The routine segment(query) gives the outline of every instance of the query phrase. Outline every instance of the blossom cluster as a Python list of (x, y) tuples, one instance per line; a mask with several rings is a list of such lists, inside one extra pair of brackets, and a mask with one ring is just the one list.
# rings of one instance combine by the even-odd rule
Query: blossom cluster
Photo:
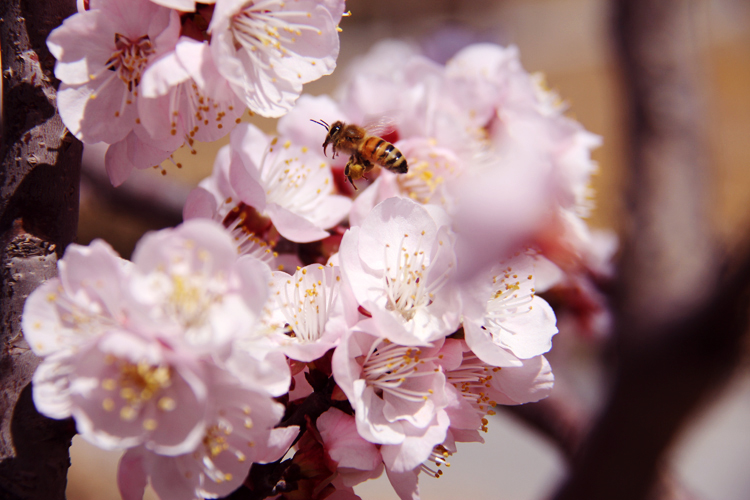
[[(431, 61), (407, 43), (385, 41), (353, 68), (336, 98), (304, 96), (278, 123), (278, 135), (271, 137), (246, 122), (236, 126), (215, 161), (213, 173), (187, 197), (183, 225), (144, 236), (130, 262), (119, 258), (103, 241), (69, 248), (59, 265), (59, 275), (29, 296), (22, 325), (31, 348), (44, 359), (34, 377), (34, 401), (41, 412), (55, 418), (74, 417), (81, 436), (101, 447), (127, 449), (119, 468), (122, 498), (140, 498), (148, 481), (163, 500), (222, 497), (243, 484), (258, 498), (354, 500), (353, 486), (385, 473), (401, 499), (417, 499), (419, 473), (437, 477), (458, 442), (482, 442), (495, 406), (536, 402), (551, 393), (554, 377), (546, 355), (558, 330), (552, 307), (538, 294), (604, 266), (609, 247), (598, 242), (582, 219), (588, 206), (588, 180), (595, 167), (589, 155), (600, 139), (566, 116), (558, 98), (521, 67), (516, 49), (487, 44), (468, 46), (443, 65)], [(349, 156), (327, 157), (321, 146), (335, 121), (356, 124), (380, 122), (379, 137), (402, 153), (408, 164), (407, 174), (374, 167), (355, 188), (344, 175)], [(211, 44), (222, 38), (219, 13), (243, 2), (216, 2)], [(159, 2), (186, 11), (197, 8), (193, 1)], [(269, 0), (252, 4), (270, 15), (278, 3)], [(314, 8), (341, 10), (336, 2), (327, 0)]]
[(108, 174), (114, 186), (123, 183), (135, 167), (141, 169), (159, 165), (185, 144), (192, 149), (194, 141), (215, 141), (230, 132), (246, 109), (263, 116), (278, 117), (291, 109), (305, 84), (333, 72), (339, 51), (338, 24), (344, 12), (344, 0), (265, 1), (209, 0), (202, 2), (171, 0), (92, 0), (79, 3), (79, 11), (51, 33), (46, 42), (56, 60), (55, 75), (62, 83), (58, 93), (58, 108), (65, 126), (85, 144), (101, 142), (109, 144), (105, 160)]

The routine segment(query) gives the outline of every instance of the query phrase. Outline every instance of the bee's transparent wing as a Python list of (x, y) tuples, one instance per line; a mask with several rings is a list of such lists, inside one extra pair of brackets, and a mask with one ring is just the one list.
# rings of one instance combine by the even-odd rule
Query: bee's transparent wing
[(397, 129), (395, 118), (391, 115), (380, 115), (382, 116), (370, 117), (365, 120), (363, 127), (370, 135), (381, 137), (394, 133)]

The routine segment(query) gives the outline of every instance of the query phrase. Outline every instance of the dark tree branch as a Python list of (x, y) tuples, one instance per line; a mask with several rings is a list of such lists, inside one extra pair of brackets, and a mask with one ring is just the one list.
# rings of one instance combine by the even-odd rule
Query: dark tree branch
[(566, 458), (573, 457), (578, 448), (583, 437), (585, 423), (584, 416), (571, 405), (569, 398), (564, 395), (562, 397), (553, 392), (552, 396), (538, 402), (515, 406), (501, 407), (505, 411), (514, 415), (548, 439), (559, 448)]
[(707, 216), (708, 185), (703, 142), (704, 133), (695, 81), (696, 59), (692, 53), (689, 1), (615, 0), (615, 28), (618, 54), (621, 61), (630, 119), (631, 224), (621, 260), (619, 290), (616, 298), (617, 330), (612, 352), (616, 354), (614, 377), (608, 403), (573, 462), (571, 475), (558, 493), (555, 500), (591, 499), (628, 500), (665, 497), (670, 491), (660, 472), (670, 446), (693, 414), (722, 388), (740, 362), (750, 303), (750, 255), (722, 277)]
[[(86, 145), (87, 151), (82, 166), (82, 180), (91, 185), (97, 196), (116, 209), (141, 219), (156, 227), (164, 227), (175, 226), (182, 222), (182, 210), (188, 195), (192, 188), (165, 177), (161, 179), (146, 176), (132, 175), (125, 183), (118, 187), (113, 187), (104, 169), (104, 155), (106, 151), (106, 146), (98, 144), (91, 146)], [(95, 152), (89, 155), (90, 148)]]
[(662, 471), (662, 463), (670, 445), (696, 410), (712, 398), (729, 379), (741, 359), (750, 303), (750, 257), (732, 277), (724, 282), (721, 291), (699, 310), (687, 316), (679, 323), (668, 325), (669, 333), (659, 332), (659, 339), (639, 349), (621, 349), (615, 381), (607, 407), (588, 436), (581, 452), (575, 457), (570, 478), (557, 496), (556, 500), (605, 498), (615, 500), (661, 498), (653, 489)]
[(69, 456), (68, 451), (74, 428), (70, 421), (54, 421), (38, 415), (32, 403), (29, 382), (39, 361), (25, 343), (20, 331), (20, 319), (25, 299), (38, 285), (56, 274), (56, 263), (65, 247), (74, 239), (77, 229), (81, 144), (67, 133), (56, 111), (56, 82), (52, 74), (54, 62), (45, 45), (47, 34), (75, 11), (75, 0), (3, 0), (0, 4), (0, 38), (2, 46), (3, 92), (3, 136), (0, 145), (0, 270), (2, 277), (0, 296), (0, 324), (2, 339), (2, 352), (0, 361), (0, 499), (64, 499)]
[(614, 31), (626, 105), (630, 178), (628, 196), (629, 220), (620, 270), (619, 314), (628, 325), (623, 340), (637, 345), (669, 330), (658, 326), (683, 318), (687, 310), (706, 303), (715, 288), (719, 265), (710, 219), (710, 174), (707, 163), (705, 122), (698, 90), (699, 82), (697, 76), (699, 60), (694, 50), (691, 9), (693, 2), (686, 0), (614, 0)]

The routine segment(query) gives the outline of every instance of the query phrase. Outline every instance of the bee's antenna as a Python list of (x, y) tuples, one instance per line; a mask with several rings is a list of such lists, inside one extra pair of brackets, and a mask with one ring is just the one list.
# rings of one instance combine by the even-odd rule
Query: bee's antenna
[(309, 121), (311, 121), (322, 126), (328, 130), (330, 129), (330, 125), (326, 122), (323, 120), (317, 121), (312, 119)]

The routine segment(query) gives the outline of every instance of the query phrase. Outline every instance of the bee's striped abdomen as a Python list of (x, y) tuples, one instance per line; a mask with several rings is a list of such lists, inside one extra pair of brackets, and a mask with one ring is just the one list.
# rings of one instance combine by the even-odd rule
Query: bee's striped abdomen
[(406, 160), (400, 151), (392, 144), (378, 137), (372, 136), (367, 139), (363, 145), (362, 150), (366, 153), (365, 156), (369, 157), (372, 161), (396, 173), (406, 173), (408, 169)]

